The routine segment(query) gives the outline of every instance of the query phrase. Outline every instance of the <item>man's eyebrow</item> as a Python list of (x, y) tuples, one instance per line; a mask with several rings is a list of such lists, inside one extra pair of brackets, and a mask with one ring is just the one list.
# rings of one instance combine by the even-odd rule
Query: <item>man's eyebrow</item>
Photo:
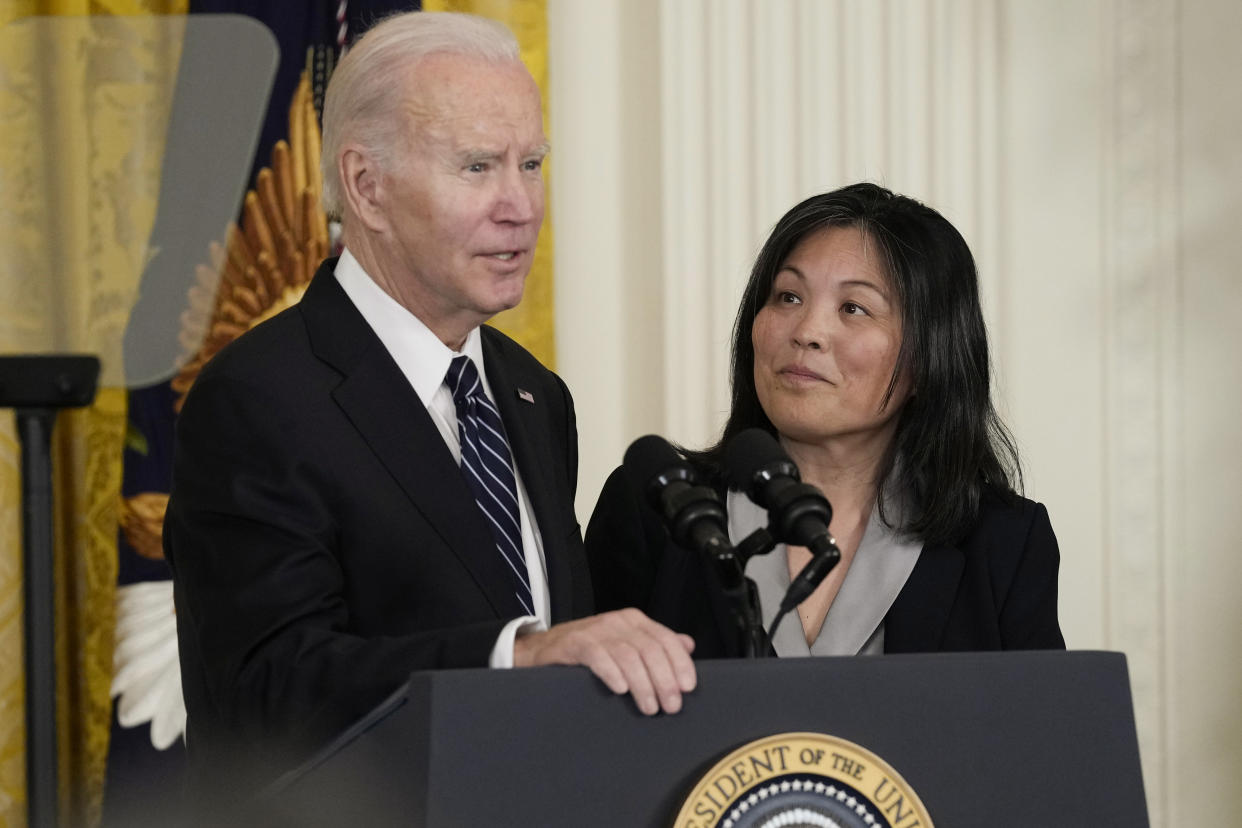
[(468, 148), (461, 151), (457, 154), (459, 159), (464, 163), (471, 163), (483, 161), (490, 161), (501, 157), (502, 153), (494, 150), (481, 149), (475, 148)]
[[(491, 161), (503, 157), (504, 151), (500, 150), (477, 148), (464, 148), (456, 155), (462, 162), (469, 163), (484, 161)], [(531, 156), (542, 158), (549, 154), (551, 149), (550, 144), (545, 141), (522, 155), (523, 159)]]

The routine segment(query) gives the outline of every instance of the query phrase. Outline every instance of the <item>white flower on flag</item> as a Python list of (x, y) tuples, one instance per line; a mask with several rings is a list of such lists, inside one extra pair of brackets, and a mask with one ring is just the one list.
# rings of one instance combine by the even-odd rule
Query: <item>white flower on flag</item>
[(151, 722), (151, 742), (157, 750), (165, 750), (184, 734), (186, 721), (178, 654), (172, 580), (140, 582), (119, 587), (117, 593), (117, 621), (111, 696), (116, 699), (118, 721), (123, 727), (130, 728)]

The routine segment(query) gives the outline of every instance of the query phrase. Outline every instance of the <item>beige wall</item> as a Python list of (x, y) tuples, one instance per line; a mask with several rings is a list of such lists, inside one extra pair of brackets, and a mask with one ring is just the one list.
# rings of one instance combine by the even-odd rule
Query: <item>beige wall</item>
[(1242, 536), (1242, 434), (1233, 421), (1242, 407), (1242, 280), (1233, 275), (1241, 259), (1242, 89), (1238, 84), (1242, 6), (1231, 0), (934, 0), (866, 3), (837, 0), (548, 0), (557, 241), (559, 366), (577, 397), (582, 448), (579, 514), (585, 524), (599, 487), (632, 439), (651, 430), (690, 444), (705, 442), (720, 425), (727, 402), (727, 346), (733, 311), (754, 252), (779, 214), (805, 195), (865, 177), (926, 200), (959, 225), (979, 260), (1001, 403), (1025, 453), (1028, 494), (1047, 504), (1063, 548), (1062, 621), (1070, 647), (1123, 650), (1129, 658), (1153, 826), (1227, 825), (1242, 799), (1232, 782), (1242, 771), (1241, 609), (1234, 595), (1242, 570), (1236, 539)]

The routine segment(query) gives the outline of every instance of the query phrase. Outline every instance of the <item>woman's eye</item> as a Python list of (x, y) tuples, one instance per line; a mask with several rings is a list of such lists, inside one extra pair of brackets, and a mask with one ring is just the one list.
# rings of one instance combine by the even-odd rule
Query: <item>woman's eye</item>
[(789, 291), (778, 291), (775, 297), (778, 304), (800, 304), (801, 300), (798, 295)]
[(845, 302), (842, 306), (842, 311), (849, 315), (868, 315), (866, 309), (854, 302)]

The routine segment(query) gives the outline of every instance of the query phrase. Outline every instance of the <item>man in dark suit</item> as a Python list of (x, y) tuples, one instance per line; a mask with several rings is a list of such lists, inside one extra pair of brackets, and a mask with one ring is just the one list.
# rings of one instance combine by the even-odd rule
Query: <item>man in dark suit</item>
[(372, 708), (417, 669), (584, 663), (616, 693), (630, 692), (643, 713), (675, 712), (695, 681), (690, 642), (634, 610), (591, 616), (592, 596), (573, 504), (577, 458), (573, 403), (564, 384), (516, 343), (482, 323), (519, 302), (543, 216), (542, 162), (546, 151), (538, 89), (521, 63), (511, 34), (496, 23), (466, 16), (417, 13), (388, 19), (359, 41), (337, 67), (324, 100), (325, 207), (341, 219), (345, 251), (321, 265), (301, 303), (247, 334), (212, 360), (197, 380), (180, 416), (164, 544), (174, 577), (191, 761), (216, 770), (239, 760), (303, 754)]

